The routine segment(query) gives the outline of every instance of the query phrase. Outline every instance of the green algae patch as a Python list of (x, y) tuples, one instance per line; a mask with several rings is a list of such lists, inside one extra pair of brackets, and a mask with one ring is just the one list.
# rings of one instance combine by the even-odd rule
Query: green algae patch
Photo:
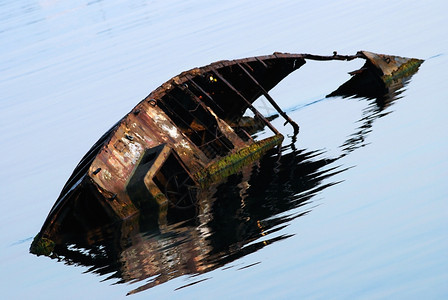
[(42, 237), (38, 234), (34, 239), (30, 247), (30, 252), (37, 255), (38, 256), (42, 255), (49, 256), (53, 251), (55, 247), (55, 242), (47, 238)]
[(203, 170), (195, 174), (194, 176), (199, 183), (203, 188), (211, 183), (222, 179), (235, 173), (242, 168), (242, 167), (259, 159), (269, 150), (276, 146), (281, 144), (284, 138), (280, 133), (274, 136), (254, 143), (248, 146), (243, 148), (238, 151), (213, 162)]
[(413, 58), (408, 61), (400, 66), (399, 68), (392, 72), (392, 74), (382, 76), (382, 79), (386, 85), (387, 86), (389, 86), (393, 81), (413, 75), (424, 61), (425, 60), (415, 59)]

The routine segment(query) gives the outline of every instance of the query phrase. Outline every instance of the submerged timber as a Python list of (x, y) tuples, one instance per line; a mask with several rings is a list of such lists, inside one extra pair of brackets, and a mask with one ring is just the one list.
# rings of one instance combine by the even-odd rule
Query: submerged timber
[[(422, 60), (376, 54), (362, 51), (354, 55), (342, 55), (322, 56), (306, 54), (275, 53), (271, 55), (228, 61), (221, 61), (182, 73), (163, 84), (144, 99), (130, 112), (106, 133), (99, 140), (82, 159), (65, 185), (38, 234), (32, 243), (30, 251), (38, 255), (51, 255), (57, 246), (69, 243), (72, 236), (97, 234), (104, 225), (116, 222), (133, 220), (140, 214), (150, 215), (163, 227), (171, 210), (180, 210), (198, 205), (198, 195), (206, 188), (222, 180), (263, 156), (267, 151), (281, 145), (283, 137), (261, 113), (252, 105), (262, 94), (286, 121), (292, 125), (295, 135), (299, 130), (299, 126), (283, 112), (268, 92), (284, 78), (310, 60), (343, 60), (364, 59), (367, 63), (359, 70), (352, 73), (353, 77), (330, 95), (366, 95), (386, 91), (393, 85), (416, 72)], [(252, 123), (268, 127), (273, 133), (270, 137), (260, 140), (254, 138), (244, 116), (248, 108), (253, 114)]]

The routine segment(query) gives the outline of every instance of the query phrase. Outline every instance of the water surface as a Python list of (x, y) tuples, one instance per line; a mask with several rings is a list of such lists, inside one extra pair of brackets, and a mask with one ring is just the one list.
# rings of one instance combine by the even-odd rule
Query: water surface
[[(448, 212), (447, 159), (448, 149), (445, 90), (448, 44), (447, 4), (442, 1), (372, 1), (366, 2), (338, 1), (284, 1), (278, 4), (267, 1), (228, 1), (221, 3), (210, 1), (86, 1), (31, 0), (27, 1), (3, 1), (0, 5), (0, 137), (0, 182), (2, 213), (0, 220), (0, 267), (1, 296), (6, 299), (91, 298), (100, 299), (123, 298), (131, 291), (139, 291), (132, 298), (291, 298), (364, 298), (439, 299), (448, 297)], [(272, 154), (246, 172), (231, 177), (212, 197), (211, 218), (205, 220), (175, 224), (168, 233), (146, 232), (136, 234), (121, 256), (94, 268), (77, 260), (59, 261), (28, 254), (29, 246), (67, 179), (82, 156), (100, 136), (150, 92), (171, 77), (185, 70), (219, 60), (283, 52), (330, 54), (335, 50), (342, 54), (353, 54), (361, 50), (419, 58), (427, 60), (406, 85), (397, 91), (389, 105), (380, 105), (373, 99), (358, 97), (324, 97), (349, 78), (348, 72), (361, 66), (354, 63), (334, 62), (309, 62), (274, 89), (270, 94), (302, 128), (296, 141), (291, 140), (292, 130), (278, 118), (273, 124), (286, 135), (281, 162)], [(159, 258), (150, 264), (145, 264), (145, 257), (131, 260), (129, 255), (151, 245)], [(144, 276), (141, 266), (158, 266), (149, 277)]]

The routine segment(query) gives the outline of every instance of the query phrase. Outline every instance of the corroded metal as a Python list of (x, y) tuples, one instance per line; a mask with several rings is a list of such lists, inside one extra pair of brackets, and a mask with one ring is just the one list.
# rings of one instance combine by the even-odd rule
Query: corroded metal
[(373, 64), (376, 68), (382, 72), (381, 78), (386, 85), (390, 85), (394, 80), (399, 80), (410, 75), (414, 74), (418, 68), (423, 62), (423, 60), (412, 58), (408, 58), (396, 56), (391, 56), (364, 51), (360, 52), (366, 57), (369, 62)]
[(374, 53), (366, 51), (360, 51), (357, 55), (366, 60), (365, 64), (359, 69), (350, 73), (353, 77), (327, 96), (350, 96), (354, 95), (371, 98), (385, 98), (384, 95), (393, 93), (404, 85), (408, 78), (415, 73), (423, 62), (423, 60), (412, 58), (408, 58)]
[[(303, 65), (308, 60), (352, 60), (357, 58), (366, 59), (365, 68), (385, 85), (416, 70), (422, 61), (361, 51), (354, 55), (340, 55), (324, 56), (304, 54), (275, 53), (271, 55), (228, 61), (222, 61), (181, 73), (163, 84), (151, 93), (102, 137), (84, 157), (75, 169), (50, 212), (41, 230), (32, 243), (30, 251), (37, 254), (50, 255), (57, 244), (66, 243), (68, 236), (96, 228), (97, 234), (105, 224), (134, 219), (141, 213), (152, 215), (159, 226), (165, 226), (170, 209), (185, 208), (197, 204), (198, 192), (236, 172), (257, 160), (272, 148), (281, 145), (283, 137), (262, 114), (253, 107), (253, 102), (263, 94), (285, 120), (294, 127), (294, 132), (298, 133), (298, 125), (286, 115), (267, 92), (286, 76)], [(271, 129), (273, 136), (257, 141), (243, 125), (245, 118), (244, 113), (249, 109), (255, 113), (253, 120)], [(356, 74), (365, 73), (363, 69)]]

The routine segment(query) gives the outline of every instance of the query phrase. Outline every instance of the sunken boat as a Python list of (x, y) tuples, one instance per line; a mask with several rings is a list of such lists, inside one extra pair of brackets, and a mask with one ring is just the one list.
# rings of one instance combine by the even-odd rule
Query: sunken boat
[[(100, 138), (80, 161), (65, 185), (30, 248), (30, 252), (39, 255), (51, 255), (57, 245), (66, 244), (75, 236), (98, 234), (105, 225), (120, 222), (129, 222), (141, 214), (150, 215), (160, 224), (164, 224), (171, 208), (179, 210), (196, 205), (198, 193), (262, 157), (267, 151), (280, 146), (285, 137), (252, 105), (262, 94), (293, 129), (295, 135), (300, 127), (284, 113), (268, 92), (289, 74), (299, 68), (309, 60), (345, 60), (362, 59), (366, 61), (361, 69), (352, 73), (353, 78), (330, 95), (360, 94), (378, 90), (377, 85), (386, 90), (398, 79), (414, 74), (423, 60), (378, 54), (362, 51), (353, 55), (337, 55), (324, 56), (304, 54), (275, 53), (271, 55), (216, 62), (206, 66), (192, 69), (172, 78), (152, 92)], [(260, 125), (269, 128), (272, 134), (260, 140), (255, 139), (252, 130)], [(249, 118), (244, 114), (250, 109), (254, 116)]]

